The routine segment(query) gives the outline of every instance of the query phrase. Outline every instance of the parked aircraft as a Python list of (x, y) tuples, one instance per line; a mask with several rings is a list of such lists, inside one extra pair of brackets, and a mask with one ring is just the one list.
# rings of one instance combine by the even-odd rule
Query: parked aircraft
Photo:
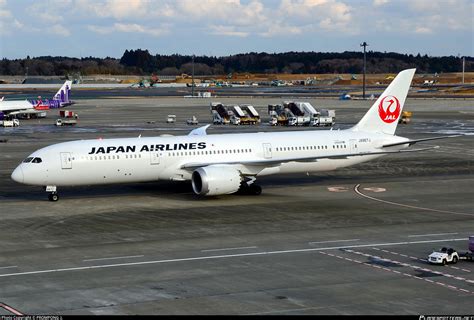
[(0, 101), (0, 118), (12, 116), (21, 113), (38, 113), (43, 110), (47, 110), (51, 108), (61, 108), (73, 104), (73, 101), (69, 100), (72, 81), (65, 81), (65, 82), (52, 99), (48, 99), (44, 100), (44, 101), (40, 99), (28, 101), (29, 100), (6, 100), (2, 97)]
[(410, 69), (400, 72), (397, 76), (359, 122), (353, 127), (347, 130), (313, 131), (294, 131), (267, 133), (247, 133), (207, 135), (206, 131), (209, 125), (193, 130), (188, 136), (178, 136), (84, 140), (55, 144), (35, 151), (29, 156), (13, 171), (11, 178), (17, 182), (30, 185), (45, 186), (51, 201), (58, 201), (57, 187), (166, 180), (191, 181), (194, 192), (199, 195), (210, 196), (229, 194), (242, 190), (252, 194), (260, 194), (262, 190), (255, 182), (257, 178), (272, 174), (327, 171), (349, 166), (375, 159), (386, 154), (429, 150), (434, 147), (403, 150), (418, 142), (445, 138), (454, 136), (445, 136), (413, 140), (394, 135), (415, 70)]

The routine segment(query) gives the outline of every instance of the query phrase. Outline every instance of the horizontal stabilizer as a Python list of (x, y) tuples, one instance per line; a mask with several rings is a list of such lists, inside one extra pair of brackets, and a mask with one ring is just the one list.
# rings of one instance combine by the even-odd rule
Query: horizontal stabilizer
[(421, 139), (409, 140), (402, 142), (393, 143), (387, 144), (382, 146), (383, 148), (396, 146), (408, 144), (410, 146), (416, 143), (421, 142), (435, 140), (441, 139), (452, 138), (456, 137), (463, 136), (462, 134), (457, 134), (459, 135), (451, 135), (447, 136), (435, 137)]
[(191, 136), (203, 136), (207, 135), (207, 128), (211, 125), (209, 124), (195, 129), (191, 131), (188, 135)]

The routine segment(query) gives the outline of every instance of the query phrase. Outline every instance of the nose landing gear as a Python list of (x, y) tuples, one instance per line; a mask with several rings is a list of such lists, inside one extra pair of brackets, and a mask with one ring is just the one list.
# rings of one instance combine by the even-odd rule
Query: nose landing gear
[(48, 196), (49, 201), (53, 201), (54, 202), (59, 200), (59, 196), (58, 196), (57, 192), (51, 192)]
[(51, 201), (55, 202), (59, 200), (59, 195), (58, 195), (56, 186), (46, 186), (45, 189), (46, 192), (49, 192), (48, 198), (50, 202)]

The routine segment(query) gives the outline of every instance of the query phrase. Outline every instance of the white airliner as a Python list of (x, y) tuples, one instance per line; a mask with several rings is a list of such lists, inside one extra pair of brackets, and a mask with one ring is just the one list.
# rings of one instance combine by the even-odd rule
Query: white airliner
[(73, 102), (69, 100), (71, 85), (72, 87), (72, 81), (65, 81), (65, 82), (52, 99), (47, 99), (44, 101), (40, 100), (27, 101), (29, 100), (4, 100), (4, 97), (0, 101), (0, 116), (11, 116), (16, 115), (22, 113), (30, 113), (30, 114), (43, 112), (41, 111), (46, 110), (53, 108), (60, 108), (71, 104)]
[(451, 137), (447, 136), (412, 140), (394, 135), (415, 70), (410, 69), (400, 72), (397, 76), (359, 122), (351, 129), (324, 131), (318, 130), (269, 133), (247, 133), (207, 135), (206, 130), (209, 125), (193, 130), (188, 136), (163, 136), (157, 137), (84, 140), (55, 144), (36, 151), (26, 158), (13, 172), (11, 176), (14, 181), (25, 184), (44, 186), (51, 201), (58, 201), (57, 187), (166, 180), (191, 181), (194, 192), (199, 195), (208, 196), (230, 194), (242, 190), (252, 194), (261, 194), (261, 188), (254, 183), (257, 177), (282, 173), (318, 172), (332, 170), (353, 165), (375, 159), (385, 154), (428, 150), (434, 147), (429, 148), (402, 150), (418, 142)]

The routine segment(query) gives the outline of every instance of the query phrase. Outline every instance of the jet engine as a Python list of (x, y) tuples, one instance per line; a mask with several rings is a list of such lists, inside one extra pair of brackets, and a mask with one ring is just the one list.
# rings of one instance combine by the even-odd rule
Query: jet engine
[(242, 178), (237, 170), (231, 167), (223, 166), (210, 166), (206, 167), (202, 167), (195, 170), (192, 175), (192, 186), (195, 193), (199, 195), (210, 196), (228, 194), (234, 193), (238, 191), (241, 184)]

